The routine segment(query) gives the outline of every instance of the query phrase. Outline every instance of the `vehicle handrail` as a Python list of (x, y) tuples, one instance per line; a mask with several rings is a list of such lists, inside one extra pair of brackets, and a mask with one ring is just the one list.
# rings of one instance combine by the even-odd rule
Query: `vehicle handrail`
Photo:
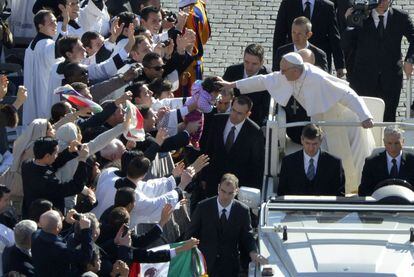
[(268, 203), (267, 204), (268, 211), (280, 210), (301, 211), (305, 210), (308, 211), (352, 211), (389, 212), (414, 212), (414, 205), (391, 205), (377, 204), (379, 205), (371, 204), (367, 205), (363, 204), (345, 204), (333, 203), (331, 204), (323, 203)]
[[(332, 121), (300, 121), (298, 122), (294, 122), (283, 124), (278, 124), (278, 127), (282, 128), (297, 127), (304, 126), (311, 123), (315, 124), (319, 126), (325, 126), (346, 127), (359, 127), (361, 126), (361, 122)], [(414, 130), (414, 123), (398, 122), (373, 122), (374, 127), (386, 127), (391, 125), (398, 126), (403, 129), (410, 130)]]
[(409, 235), (413, 232), (412, 227), (407, 229), (402, 229), (368, 228), (356, 228), (354, 227), (348, 228), (345, 226), (341, 226), (340, 228), (332, 227), (290, 227), (286, 225), (275, 225), (273, 226), (267, 226), (261, 227), (261, 231), (267, 233), (277, 232), (278, 233), (286, 232), (291, 233), (331, 233), (354, 234), (385, 234), (404, 235), (408, 234)]

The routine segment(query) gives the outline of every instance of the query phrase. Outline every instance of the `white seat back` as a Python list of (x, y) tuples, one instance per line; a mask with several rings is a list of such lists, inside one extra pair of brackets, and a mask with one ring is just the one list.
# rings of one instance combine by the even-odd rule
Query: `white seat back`
[[(383, 100), (379, 98), (363, 96), (362, 98), (367, 106), (373, 117), (373, 121), (378, 122), (382, 122), (385, 108), (385, 104)], [(379, 127), (376, 127), (372, 129), (372, 132), (377, 146), (382, 146), (383, 144), (383, 128)]]

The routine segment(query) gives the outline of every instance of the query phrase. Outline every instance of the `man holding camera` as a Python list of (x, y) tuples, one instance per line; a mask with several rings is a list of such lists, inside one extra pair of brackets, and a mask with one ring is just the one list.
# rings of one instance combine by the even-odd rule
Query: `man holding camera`
[[(399, 102), (400, 94), (402, 86), (403, 70), (408, 77), (411, 76), (413, 70), (414, 52), (414, 25), (407, 12), (391, 7), (390, 8), (391, 0), (380, 0), (378, 6), (372, 10), (369, 16), (363, 20), (362, 26), (353, 27), (348, 27), (343, 34), (342, 42), (345, 53), (353, 53), (352, 68), (348, 77), (352, 88), (361, 96), (369, 96), (382, 98), (385, 103), (384, 121), (389, 122), (394, 122), (396, 118), (396, 112)], [(401, 60), (401, 42), (403, 36), (407, 38), (409, 45), (404, 61)], [(354, 8), (349, 8), (344, 16), (348, 17), (354, 13)]]
[(65, 241), (59, 236), (63, 225), (62, 218), (58, 212), (53, 210), (50, 210), (41, 215), (39, 224), (41, 229), (37, 230), (32, 236), (32, 253), (35, 276), (71, 276), (70, 272), (70, 264), (79, 263), (88, 263), (92, 257), (92, 241), (91, 222), (83, 214), (79, 218), (79, 223), (81, 231), (80, 242), (80, 249), (69, 249)]

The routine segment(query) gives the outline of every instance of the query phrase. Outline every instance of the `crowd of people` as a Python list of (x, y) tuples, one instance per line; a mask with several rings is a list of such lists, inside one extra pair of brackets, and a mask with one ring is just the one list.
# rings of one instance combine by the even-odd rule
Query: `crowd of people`
[[(376, 145), (372, 133), (373, 117), (361, 96), (379, 97), (385, 101), (384, 121), (394, 121), (404, 74), (412, 76), (414, 56), (414, 26), (408, 14), (390, 6), (390, 0), (381, 0), (365, 19), (363, 26), (344, 27), (340, 24), (355, 11), (340, 1), (316, 0), (282, 0), (275, 25), (272, 72), (265, 65), (265, 49), (254, 41), (246, 46), (240, 63), (226, 68), (223, 77), (203, 75), (203, 54), (212, 32), (203, 0), (178, 0), (179, 11), (165, 11), (160, 0), (13, 0), (11, 13), (31, 14), (30, 20), (23, 25), (35, 31), (21, 61), (24, 82), (0, 75), (0, 100), (15, 94), (13, 103), (0, 105), (0, 242), (2, 250), (2, 273), (7, 276), (152, 276), (157, 269), (146, 264), (172, 262), (197, 248), (205, 257), (205, 271), (189, 262), (179, 268), (203, 276), (234, 276), (246, 273), (249, 261), (264, 264), (268, 262), (259, 252), (252, 231), (258, 224), (256, 215), (236, 199), (241, 186), (262, 189), (265, 158), (265, 136), (263, 129), (268, 118), (271, 97), (285, 111), (288, 122), (314, 120), (360, 121), (362, 126), (353, 128), (319, 127), (313, 124), (286, 130), (290, 139), (304, 148), (283, 158), (277, 189), (277, 194), (334, 195), (356, 194), (370, 196), (382, 180), (398, 177), (414, 184), (413, 169), (414, 155), (403, 151), (403, 131), (395, 126), (384, 128), (384, 152), (373, 152)], [(10, 147), (5, 127), (15, 128), (20, 123), (22, 131)], [(405, 59), (401, 61), (401, 39), (404, 35), (410, 43)], [(171, 246), (163, 250), (150, 250), (165, 243)]]

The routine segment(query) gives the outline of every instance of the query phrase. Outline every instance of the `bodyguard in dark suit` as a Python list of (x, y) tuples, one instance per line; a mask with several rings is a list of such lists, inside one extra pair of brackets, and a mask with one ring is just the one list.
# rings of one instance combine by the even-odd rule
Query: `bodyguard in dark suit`
[(234, 199), (238, 192), (238, 178), (232, 174), (225, 174), (221, 179), (218, 189), (218, 197), (213, 197), (200, 202), (197, 207), (191, 218), (191, 223), (187, 233), (187, 237), (195, 237), (200, 240), (199, 249), (205, 256), (207, 265), (208, 275), (212, 277), (230, 277), (237, 276), (240, 264), (239, 259), (239, 250), (241, 246), (247, 250), (251, 259), (256, 262), (263, 263), (267, 263), (266, 259), (257, 253), (257, 248), (253, 236), (249, 211), (249, 208), (239, 201)]
[[(343, 35), (342, 45), (346, 53), (353, 53), (354, 58), (351, 62), (352, 66), (352, 70), (348, 76), (351, 86), (359, 95), (364, 96), (381, 97), (385, 103), (384, 121), (395, 121), (396, 110), (398, 106), (402, 86), (403, 72), (403, 68), (406, 74), (411, 74), (413, 69), (414, 49), (414, 25), (407, 12), (395, 8), (389, 7), (391, 0), (382, 0), (380, 5), (372, 11), (370, 15), (363, 23), (363, 27), (347, 28)], [(402, 61), (401, 44), (403, 36), (407, 38), (409, 45), (404, 64)], [(350, 15), (350, 10), (348, 10), (346, 15)]]
[[(283, 0), (280, 5), (276, 21), (273, 42), (273, 68), (275, 65), (276, 52), (278, 48), (292, 41), (291, 32), (291, 25), (294, 19), (300, 16), (305, 16), (310, 19), (312, 25), (313, 35), (309, 41), (316, 46), (321, 49), (327, 54), (328, 66), (331, 70), (331, 57), (333, 56), (338, 77), (342, 77), (344, 73), (345, 64), (342, 50), (340, 46), (340, 37), (333, 3), (327, 0)], [(307, 2), (309, 2), (309, 9), (308, 6)]]
[(345, 177), (342, 165), (341, 160), (321, 150), (320, 145), (322, 141), (322, 134), (320, 128), (313, 124), (310, 124), (305, 126), (302, 132), (302, 141), (303, 149), (287, 156), (283, 160), (279, 180), (278, 195), (335, 195), (339, 196), (344, 195)]
[(217, 192), (217, 185), (224, 173), (233, 173), (240, 179), (240, 185), (261, 188), (263, 179), (264, 161), (264, 137), (262, 132), (258, 126), (248, 118), (252, 104), (251, 100), (247, 97), (243, 95), (238, 97), (234, 100), (230, 114), (216, 114), (211, 125), (207, 145), (206, 153), (210, 158), (210, 164), (203, 170), (201, 178), (205, 190), (206, 196), (214, 196)]
[[(262, 46), (258, 44), (251, 44), (246, 47), (244, 54), (243, 63), (239, 64), (233, 65), (227, 68), (223, 76), (223, 79), (230, 82), (239, 80), (256, 75), (264, 74), (268, 74), (267, 69), (263, 66), (264, 58), (264, 50)], [(259, 92), (254, 92), (247, 95), (253, 102), (253, 107), (251, 111), (250, 119), (254, 121), (258, 126), (264, 126), (267, 119), (269, 109), (270, 99), (270, 94), (266, 91), (257, 91)], [(234, 89), (234, 94), (236, 97), (240, 95), (240, 91), (238, 89)]]
[(405, 180), (414, 186), (414, 155), (403, 151), (402, 149), (404, 142), (403, 134), (400, 129), (393, 127), (387, 127), (384, 131), (384, 139), (385, 151), (379, 153), (367, 158), (365, 161), (364, 167), (362, 172), (361, 183), (359, 187), (358, 194), (361, 196), (370, 196), (373, 192), (378, 183), (384, 180), (392, 178), (396, 178)]
[[(280, 62), (283, 56), (291, 52), (296, 52), (302, 49), (309, 49), (315, 57), (312, 62), (305, 59), (303, 60), (317, 66), (326, 71), (328, 71), (327, 57), (324, 51), (309, 43), (308, 40), (313, 35), (312, 30), (312, 25), (308, 18), (301, 16), (302, 17), (295, 18), (292, 24), (292, 41), (294, 42), (282, 46), (277, 49), (273, 66), (273, 71), (280, 71)], [(286, 123), (302, 121), (308, 121), (310, 120), (304, 108), (291, 96), (287, 104), (284, 108), (286, 113)], [(288, 136), (296, 143), (301, 144), (301, 135), (303, 127), (291, 127), (286, 130)]]

